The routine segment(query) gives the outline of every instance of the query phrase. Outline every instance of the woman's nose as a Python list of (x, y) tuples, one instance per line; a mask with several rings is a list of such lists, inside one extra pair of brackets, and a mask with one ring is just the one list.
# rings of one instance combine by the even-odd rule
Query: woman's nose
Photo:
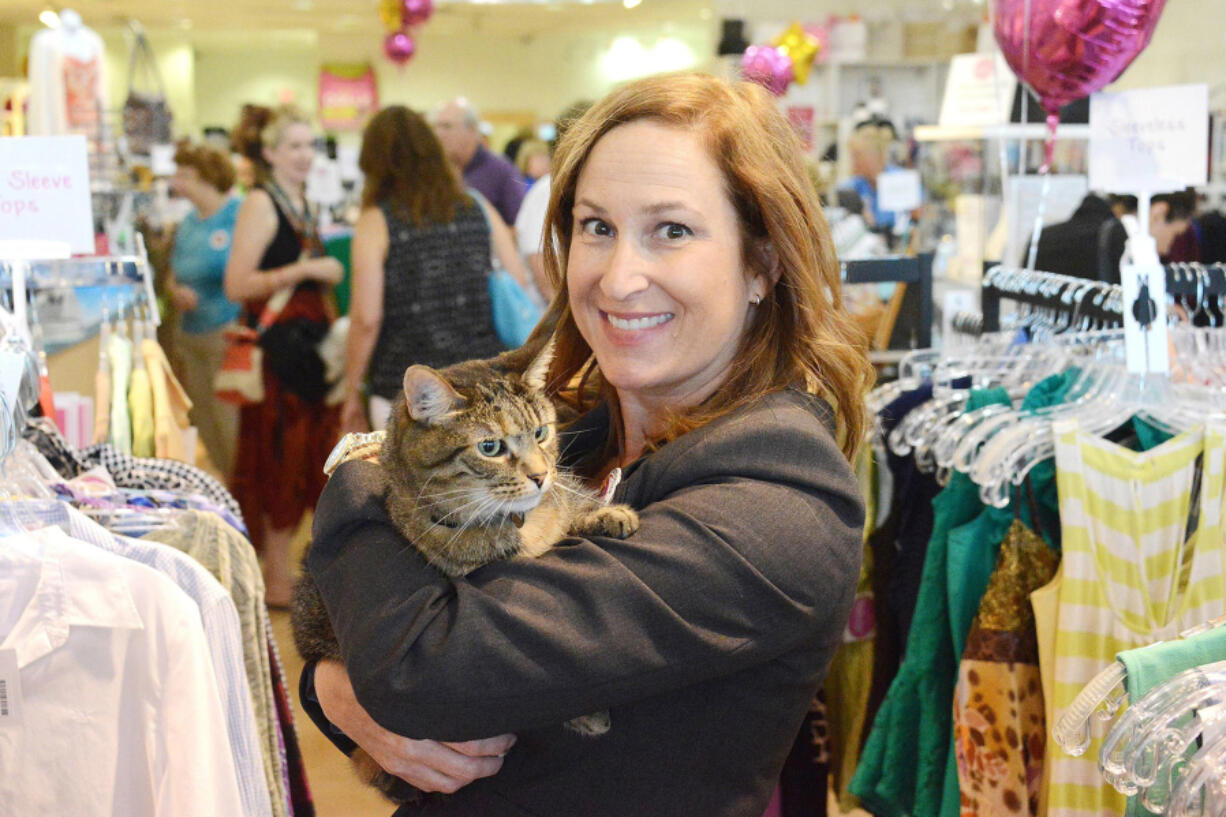
[(648, 268), (650, 263), (631, 242), (619, 240), (611, 256), (607, 267), (602, 276), (600, 284), (602, 292), (611, 299), (625, 300), (649, 286)]

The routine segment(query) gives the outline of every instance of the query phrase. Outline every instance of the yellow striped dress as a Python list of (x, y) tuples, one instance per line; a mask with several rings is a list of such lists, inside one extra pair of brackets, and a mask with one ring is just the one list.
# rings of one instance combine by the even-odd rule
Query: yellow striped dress
[[(1177, 637), (1179, 631), (1226, 613), (1222, 508), (1226, 425), (1219, 421), (1182, 434), (1145, 453), (1137, 453), (1102, 438), (1082, 433), (1075, 419), (1055, 422), (1057, 476), (1063, 541), (1063, 561), (1057, 578), (1059, 599), (1055, 638), (1054, 713), (1058, 719), (1088, 682), (1121, 651)], [(1125, 814), (1125, 798), (1105, 783), (1096, 765), (1104, 726), (1093, 718), (1092, 743), (1084, 755), (1072, 758), (1052, 742), (1047, 803), (1049, 817), (1101, 817)], [(1195, 508), (1191, 496), (1200, 470), (1199, 518), (1192, 536), (1186, 533)]]

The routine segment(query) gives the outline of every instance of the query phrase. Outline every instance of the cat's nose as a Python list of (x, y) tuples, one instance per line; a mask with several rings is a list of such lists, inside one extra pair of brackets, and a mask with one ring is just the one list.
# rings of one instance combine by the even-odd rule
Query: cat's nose
[(527, 474), (528, 478), (535, 483), (538, 488), (542, 487), (547, 476), (546, 472), (541, 472), (539, 473), (533, 473)]

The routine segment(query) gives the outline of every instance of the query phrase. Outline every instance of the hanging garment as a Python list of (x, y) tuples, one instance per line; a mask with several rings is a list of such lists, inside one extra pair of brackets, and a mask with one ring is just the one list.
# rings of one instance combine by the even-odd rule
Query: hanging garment
[(96, 445), (79, 452), (78, 456), (88, 466), (103, 465), (121, 488), (158, 489), (202, 494), (229, 512), (245, 526), (237, 500), (212, 476), (200, 469), (182, 462), (152, 458), (137, 458), (121, 452), (109, 445)]
[(1052, 580), (1059, 558), (1044, 540), (1018, 520), (1013, 523), (999, 551), (997, 563), (971, 629), (960, 666), (954, 701), (954, 734), (962, 815), (966, 817), (1007, 817), (1038, 814), (1041, 775), (1046, 744), (1046, 734), (1033, 614), (1028, 603), (1029, 593)]
[(110, 418), (110, 444), (121, 452), (129, 455), (132, 451), (132, 433), (128, 402), (128, 390), (132, 364), (132, 342), (116, 333), (110, 336), (108, 352), (112, 376), (112, 388)]
[(153, 457), (155, 453), (155, 437), (153, 411), (153, 396), (149, 373), (141, 358), (133, 368), (130, 377), (128, 391), (128, 407), (130, 415), (132, 431), (132, 455), (145, 458)]
[(105, 443), (109, 437), (110, 427), (111, 393), (112, 384), (109, 360), (104, 359), (104, 363), (100, 365), (95, 377), (95, 419), (91, 444)]
[(170, 579), (197, 605), (225, 717), (226, 730), (244, 806), (243, 815), (258, 817), (272, 814), (252, 708), (250, 686), (244, 670), (243, 647), (240, 623), (234, 603), (224, 588), (200, 563), (177, 550), (157, 543), (114, 535), (66, 503), (39, 503), (36, 513), (39, 524), (64, 527), (73, 538), (114, 554), (152, 567)]
[(192, 403), (173, 371), (162, 347), (155, 339), (145, 339), (140, 346), (149, 375), (152, 392), (155, 448), (155, 457), (188, 462), (194, 461), (195, 451), (187, 451), (185, 433), (190, 426), (189, 415)]
[(6, 814), (88, 817), (201, 817), (242, 813), (243, 805), (226, 731), (226, 723), (197, 606), (159, 571), (76, 541), (54, 527), (12, 537), (0, 544), (0, 658), (7, 666), (7, 702), (0, 715), (14, 720), (0, 729), (0, 799)]
[(285, 682), (285, 677), (276, 639), (269, 621), (267, 628), (270, 667), (278, 725), (281, 729), (285, 777), (288, 789), (289, 811), (291, 817), (315, 817), (315, 809), (307, 781), (304, 760), (298, 743), (290, 701)]
[[(1176, 637), (1180, 631), (1226, 613), (1226, 581), (1221, 516), (1226, 429), (1220, 421), (1185, 433), (1145, 453), (1135, 453), (1109, 441), (1082, 433), (1075, 419), (1054, 423), (1064, 555), (1058, 579), (1053, 705), (1056, 719), (1068, 708), (1082, 688), (1121, 651)], [(1085, 755), (1071, 758), (1056, 747), (1051, 751), (1048, 814), (1054, 817), (1119, 814), (1125, 810), (1125, 798), (1104, 782), (1095, 765), (1102, 734), (1095, 734)], [(1200, 470), (1199, 491), (1193, 491)]]
[(206, 567), (220, 582), (230, 595), (237, 609), (243, 636), (245, 669), (252, 695), (256, 723), (259, 728), (265, 775), (271, 797), (274, 817), (287, 817), (288, 795), (275, 705), (269, 656), (268, 613), (264, 601), (264, 584), (258, 561), (250, 542), (214, 515), (195, 511), (184, 511), (173, 528), (154, 529), (145, 537), (183, 551)]
[[(903, 662), (876, 717), (850, 790), (861, 799), (864, 807), (880, 817), (903, 817), (907, 815), (937, 815), (940, 811), (947, 767), (951, 760), (951, 727), (950, 710), (957, 664), (950, 635), (947, 560), (950, 531), (974, 520), (983, 510), (977, 487), (965, 474), (955, 473), (944, 490), (933, 501), (933, 529), (926, 555), (915, 614)], [(992, 404), (1008, 404), (1008, 398), (1000, 389), (987, 392), (972, 391), (966, 407), (968, 411)], [(986, 587), (988, 576), (966, 578), (967, 585), (980, 584), (976, 600)]]

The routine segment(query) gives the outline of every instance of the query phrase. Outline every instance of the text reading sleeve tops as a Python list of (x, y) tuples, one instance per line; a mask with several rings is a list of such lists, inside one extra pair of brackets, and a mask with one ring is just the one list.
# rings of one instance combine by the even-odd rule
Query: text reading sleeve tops
[[(1057, 719), (1094, 676), (1124, 650), (1178, 637), (1180, 631), (1226, 613), (1221, 512), (1226, 431), (1220, 421), (1183, 434), (1147, 452), (1138, 454), (1101, 438), (1082, 433), (1075, 419), (1054, 424), (1064, 559), (1054, 587), (1059, 601), (1055, 629), (1051, 709)], [(1049, 817), (1094, 817), (1124, 813), (1125, 798), (1104, 782), (1095, 764), (1103, 734), (1097, 730), (1085, 755), (1072, 758), (1053, 745), (1050, 761)]]

